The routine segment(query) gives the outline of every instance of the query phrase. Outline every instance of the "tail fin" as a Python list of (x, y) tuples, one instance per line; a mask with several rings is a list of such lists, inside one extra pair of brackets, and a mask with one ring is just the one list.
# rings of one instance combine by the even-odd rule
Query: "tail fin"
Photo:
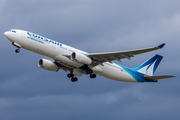
[(133, 68), (133, 70), (140, 72), (149, 76), (153, 76), (157, 68), (163, 57), (164, 56), (156, 55), (158, 54), (155, 55), (145, 62), (136, 68)]

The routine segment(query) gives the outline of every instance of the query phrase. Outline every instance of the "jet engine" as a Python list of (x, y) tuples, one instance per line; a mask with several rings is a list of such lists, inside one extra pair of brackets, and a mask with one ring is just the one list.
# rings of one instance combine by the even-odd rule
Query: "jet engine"
[(40, 59), (39, 62), (38, 66), (43, 69), (52, 71), (56, 71), (56, 73), (59, 69), (59, 68), (53, 61), (45, 59)]
[(92, 60), (88, 57), (87, 56), (77, 52), (73, 52), (71, 56), (71, 60), (84, 64), (89, 65), (92, 63)]

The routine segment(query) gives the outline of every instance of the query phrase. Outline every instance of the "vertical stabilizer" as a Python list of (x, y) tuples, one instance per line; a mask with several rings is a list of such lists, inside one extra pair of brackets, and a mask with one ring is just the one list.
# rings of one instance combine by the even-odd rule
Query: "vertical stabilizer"
[(163, 57), (164, 56), (156, 55), (158, 54), (155, 55), (145, 62), (136, 68), (133, 68), (133, 70), (134, 70), (141, 73), (145, 74), (149, 76), (153, 76), (157, 68)]

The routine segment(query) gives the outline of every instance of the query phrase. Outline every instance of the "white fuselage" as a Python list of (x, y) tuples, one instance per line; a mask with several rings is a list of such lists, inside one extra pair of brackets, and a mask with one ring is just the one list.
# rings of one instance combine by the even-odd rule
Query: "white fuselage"
[[(60, 63), (61, 64), (67, 67), (71, 67), (78, 68), (82, 66), (83, 64), (73, 61), (67, 57), (66, 56), (66, 55), (70, 55), (74, 52), (77, 52), (86, 55), (88, 55), (88, 53), (71, 47), (66, 45), (38, 35), (27, 31), (19, 30), (14, 30), (17, 32), (13, 32), (11, 31), (5, 32), (5, 36), (12, 42), (18, 43), (23, 48), (42, 55), (49, 57), (55, 60), (58, 60)], [(120, 66), (116, 64), (107, 62), (106, 62), (102, 64), (104, 65), (99, 65), (94, 68), (92, 68), (94, 73), (107, 78), (119, 81), (130, 82), (137, 82), (129, 73)], [(96, 70), (96, 68), (102, 70)]]

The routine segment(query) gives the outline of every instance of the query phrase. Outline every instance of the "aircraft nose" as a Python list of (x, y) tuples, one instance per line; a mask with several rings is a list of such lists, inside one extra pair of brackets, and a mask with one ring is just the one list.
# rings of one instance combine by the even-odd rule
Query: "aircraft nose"
[(4, 32), (5, 37), (12, 42), (13, 41), (13, 37), (11, 32), (9, 31), (5, 31), (7, 32)]
[(7, 31), (5, 32), (4, 33), (5, 37), (10, 40), (12, 35), (11, 32)]
[(4, 31), (4, 34), (7, 38), (9, 36), (9, 32), (7, 30), (5, 33)]

